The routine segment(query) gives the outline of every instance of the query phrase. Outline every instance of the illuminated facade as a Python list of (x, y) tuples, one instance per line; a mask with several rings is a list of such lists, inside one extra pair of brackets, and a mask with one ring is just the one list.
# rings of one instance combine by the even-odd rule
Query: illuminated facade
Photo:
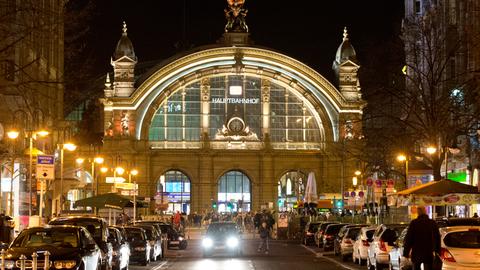
[[(315, 172), (320, 192), (339, 192), (340, 172), (342, 154), (338, 147), (347, 135), (360, 134), (363, 105), (357, 73), (359, 67), (354, 50), (349, 42), (346, 31), (333, 65), (338, 81), (338, 88), (305, 64), (278, 52), (252, 46), (245, 30), (225, 33), (222, 42), (181, 55), (162, 63), (139, 77), (135, 77), (135, 66), (138, 61), (125, 26), (111, 62), (114, 69), (113, 78), (107, 77), (103, 98), (105, 131), (104, 150), (112, 165), (138, 169), (139, 195), (152, 198), (152, 211), (155, 205), (167, 204), (169, 212), (178, 211), (189, 212), (218, 207), (217, 211), (248, 211), (285, 202), (287, 179), (294, 182), (294, 188), (299, 187), (303, 177), (311, 171)], [(112, 184), (101, 183), (100, 193), (112, 190)], [(288, 198), (295, 197), (289, 191)]]

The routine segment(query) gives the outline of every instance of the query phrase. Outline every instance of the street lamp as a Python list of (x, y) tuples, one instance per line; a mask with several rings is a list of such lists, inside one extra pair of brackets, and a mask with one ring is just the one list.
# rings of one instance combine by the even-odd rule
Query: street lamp
[(402, 154), (401, 154), (397, 156), (397, 160), (401, 162), (405, 162), (405, 189), (409, 188), (408, 187), (408, 159), (406, 155)]
[[(133, 187), (134, 185), (133, 192), (133, 222), (135, 225), (136, 219), (136, 181), (134, 177)], [(130, 171), (129, 176), (129, 184), (131, 181), (131, 177), (133, 176), (137, 176), (138, 174), (138, 170), (134, 169)]]
[(63, 187), (64, 169), (64, 150), (71, 151), (72, 151), (76, 150), (77, 146), (75, 144), (71, 143), (64, 143), (60, 148), (60, 173), (60, 207), (62, 211), (63, 209)]
[[(14, 167), (15, 159), (15, 144), (13, 144), (12, 155), (11, 170), (10, 189), (10, 197), (9, 213), (12, 217), (13, 215), (13, 184), (15, 171)], [(7, 132), (7, 137), (12, 140), (16, 140), (18, 137), (19, 136), (19, 132), (15, 130), (12, 130)], [(0, 183), (1, 185), (1, 180)], [(1, 191), (1, 187), (0, 189)]]
[(429, 146), (426, 150), (428, 154), (432, 155), (432, 154), (436, 153), (437, 149), (435, 148), (437, 147)]
[(352, 183), (354, 187), (356, 187), (358, 183), (358, 179), (355, 175), (352, 179)]
[[(49, 132), (45, 130), (40, 130), (35, 132), (35, 131), (30, 134), (29, 139), (29, 176), (28, 180), (29, 190), (29, 217), (33, 216), (32, 215), (32, 197), (33, 199), (32, 190), (32, 184), (33, 164), (33, 140), (37, 138), (37, 135), (41, 137), (46, 137), (49, 133)], [(38, 206), (41, 207), (43, 206)]]

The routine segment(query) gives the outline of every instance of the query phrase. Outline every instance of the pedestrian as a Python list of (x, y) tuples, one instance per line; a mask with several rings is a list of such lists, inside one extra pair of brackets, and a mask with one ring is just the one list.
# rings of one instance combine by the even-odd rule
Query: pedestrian
[(477, 213), (476, 212), (473, 214), (473, 218), (478, 218), (479, 217)]
[(263, 221), (259, 229), (259, 235), (261, 240), (259, 245), (257, 251), (260, 252), (264, 251), (265, 254), (268, 254), (269, 250), (269, 241), (268, 241), (270, 234), (270, 230), (267, 224), (267, 222)]
[(412, 265), (412, 270), (420, 270), (423, 262), (423, 270), (432, 270), (432, 265), (434, 258), (434, 253), (438, 254), (440, 251), (440, 235), (438, 227), (435, 221), (431, 220), (426, 213), (425, 207), (421, 206), (417, 208), (418, 217), (410, 222), (404, 242), (403, 256), (407, 258), (411, 257)]

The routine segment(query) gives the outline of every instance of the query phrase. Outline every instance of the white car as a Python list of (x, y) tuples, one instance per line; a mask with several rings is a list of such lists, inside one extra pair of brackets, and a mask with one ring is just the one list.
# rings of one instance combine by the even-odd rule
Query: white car
[(399, 237), (394, 243), (395, 244), (389, 253), (390, 255), (390, 260), (389, 269), (396, 270), (408, 270), (412, 268), (411, 260), (409, 258), (403, 257), (403, 247), (404, 241), (408, 228), (405, 228), (402, 232)]
[(356, 237), (353, 247), (352, 260), (354, 263), (358, 263), (357, 262), (361, 265), (365, 264), (366, 260), (367, 260), (368, 250), (370, 243), (373, 239), (373, 235), (376, 229), (376, 227), (365, 227), (361, 228), (357, 238)]
[(378, 226), (374, 234), (373, 239), (368, 249), (367, 264), (367, 270), (380, 270), (388, 267), (390, 263), (390, 252), (395, 245), (394, 243), (400, 235), (401, 233), (407, 226), (406, 224), (393, 224), (387, 225), (383, 224)]
[(459, 270), (480, 269), (480, 226), (459, 226), (457, 227), (446, 227), (440, 229), (441, 239), (441, 250), (440, 255), (443, 262), (442, 270)]

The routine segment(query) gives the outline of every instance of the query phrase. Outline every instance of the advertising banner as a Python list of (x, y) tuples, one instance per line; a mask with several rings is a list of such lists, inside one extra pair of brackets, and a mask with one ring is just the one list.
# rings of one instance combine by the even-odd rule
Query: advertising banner
[(390, 196), (389, 201), (389, 205), (394, 206), (407, 206), (411, 205), (424, 206), (431, 205), (435, 206), (450, 205), (461, 205), (480, 204), (480, 194), (465, 194), (453, 193), (448, 195), (440, 196), (417, 195), (401, 196)]

